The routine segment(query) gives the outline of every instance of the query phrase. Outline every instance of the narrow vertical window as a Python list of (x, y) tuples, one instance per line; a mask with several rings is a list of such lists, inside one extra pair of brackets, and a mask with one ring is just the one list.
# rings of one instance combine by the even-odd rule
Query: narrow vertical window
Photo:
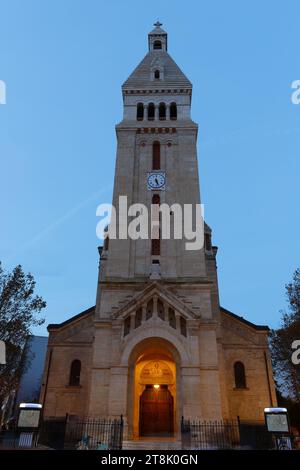
[(150, 319), (152, 317), (153, 313), (153, 300), (150, 300), (147, 305), (146, 310), (146, 320)]
[(160, 238), (156, 239), (152, 239), (151, 241), (152, 245), (151, 250), (151, 254), (155, 256), (159, 256), (160, 254)]
[(160, 168), (160, 142), (156, 141), (154, 143), (153, 141), (152, 156), (152, 169), (155, 170), (159, 170)]
[(176, 120), (177, 118), (177, 106), (175, 102), (172, 102), (170, 106), (170, 119), (172, 120)]
[(187, 335), (187, 330), (186, 319), (182, 317), (180, 319), (180, 326), (181, 334), (186, 337)]
[(69, 385), (72, 386), (79, 386), (80, 384), (81, 365), (81, 361), (77, 359), (72, 361), (70, 369)]
[(159, 106), (159, 119), (161, 120), (165, 120), (166, 118), (166, 107), (165, 103), (160, 103)]
[(154, 194), (152, 198), (152, 202), (153, 206), (155, 204), (160, 205), (160, 198), (159, 194)]
[(130, 316), (126, 318), (124, 322), (124, 336), (128, 335), (130, 332), (131, 320)]
[(171, 308), (169, 308), (168, 312), (168, 316), (169, 324), (172, 328), (176, 329), (176, 322), (175, 311)]
[(159, 70), (155, 70), (154, 74), (154, 78), (156, 79), (160, 79), (160, 71)]
[[(158, 227), (156, 227), (152, 230), (156, 230), (158, 229), (158, 234), (157, 233), (157, 232), (153, 232), (153, 236), (158, 235), (158, 236), (158, 238), (155, 238), (151, 239), (151, 255), (158, 256), (160, 255), (160, 228)], [(154, 194), (152, 198), (152, 204), (155, 205), (160, 205), (160, 197), (158, 194)]]
[(154, 120), (155, 116), (155, 108), (154, 103), (149, 103), (148, 108), (148, 120)]
[(239, 361), (236, 361), (234, 365), (234, 372), (235, 384), (235, 388), (246, 388), (246, 383), (245, 368), (243, 363)]
[(142, 121), (144, 118), (144, 107), (143, 103), (138, 103), (137, 106), (137, 119), (138, 121)]
[(165, 315), (164, 306), (163, 302), (159, 299), (158, 298), (157, 307), (158, 316), (161, 320), (165, 320)]
[(135, 318), (135, 328), (138, 328), (142, 323), (142, 308), (140, 308), (136, 311)]

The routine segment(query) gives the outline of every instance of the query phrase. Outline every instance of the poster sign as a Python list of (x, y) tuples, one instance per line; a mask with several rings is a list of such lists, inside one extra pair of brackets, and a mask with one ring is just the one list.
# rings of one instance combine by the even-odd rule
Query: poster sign
[(20, 404), (19, 410), (18, 423), (18, 427), (21, 428), (38, 428), (40, 419), (41, 411), (42, 406), (38, 404)]
[(281, 414), (277, 413), (271, 414), (271, 413), (266, 415), (266, 418), (267, 428), (269, 432), (278, 433), (287, 433), (289, 432), (289, 428), (287, 416), (286, 414)]
[(269, 432), (274, 433), (290, 433), (289, 424), (287, 410), (284, 408), (267, 408), (263, 411), (265, 411), (265, 415), (266, 425)]
[(18, 422), (18, 427), (25, 428), (37, 428), (39, 424), (40, 414), (40, 410), (21, 409), (23, 410), (20, 410)]

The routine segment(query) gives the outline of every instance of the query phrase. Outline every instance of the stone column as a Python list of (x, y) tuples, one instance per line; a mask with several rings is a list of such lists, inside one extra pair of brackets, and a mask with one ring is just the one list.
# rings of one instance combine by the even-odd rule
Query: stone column
[(170, 105), (166, 105), (166, 120), (170, 120)]
[(127, 415), (127, 395), (128, 373), (128, 367), (112, 367), (110, 373), (110, 382), (108, 398), (108, 415), (112, 417), (119, 417), (122, 413), (123, 417)]
[(155, 119), (156, 121), (159, 120), (159, 106), (157, 105), (155, 105)]
[(158, 297), (155, 295), (153, 298), (153, 317), (157, 317), (158, 314), (157, 309), (157, 305)]

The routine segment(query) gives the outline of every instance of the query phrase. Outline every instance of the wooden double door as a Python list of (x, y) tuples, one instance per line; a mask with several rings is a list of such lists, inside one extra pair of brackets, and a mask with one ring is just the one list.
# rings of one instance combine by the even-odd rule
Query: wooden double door
[(173, 435), (174, 429), (174, 407), (173, 398), (167, 387), (163, 385), (158, 389), (153, 388), (155, 387), (148, 385), (146, 388), (140, 398), (140, 418), (139, 420), (140, 436), (169, 436)]

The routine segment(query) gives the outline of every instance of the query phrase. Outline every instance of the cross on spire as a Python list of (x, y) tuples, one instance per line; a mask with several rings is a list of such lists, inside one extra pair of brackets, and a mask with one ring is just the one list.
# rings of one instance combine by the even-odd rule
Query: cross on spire
[(161, 24), (159, 20), (158, 19), (156, 23), (154, 23), (155, 28), (156, 27), (161, 27), (162, 26), (162, 22)]

